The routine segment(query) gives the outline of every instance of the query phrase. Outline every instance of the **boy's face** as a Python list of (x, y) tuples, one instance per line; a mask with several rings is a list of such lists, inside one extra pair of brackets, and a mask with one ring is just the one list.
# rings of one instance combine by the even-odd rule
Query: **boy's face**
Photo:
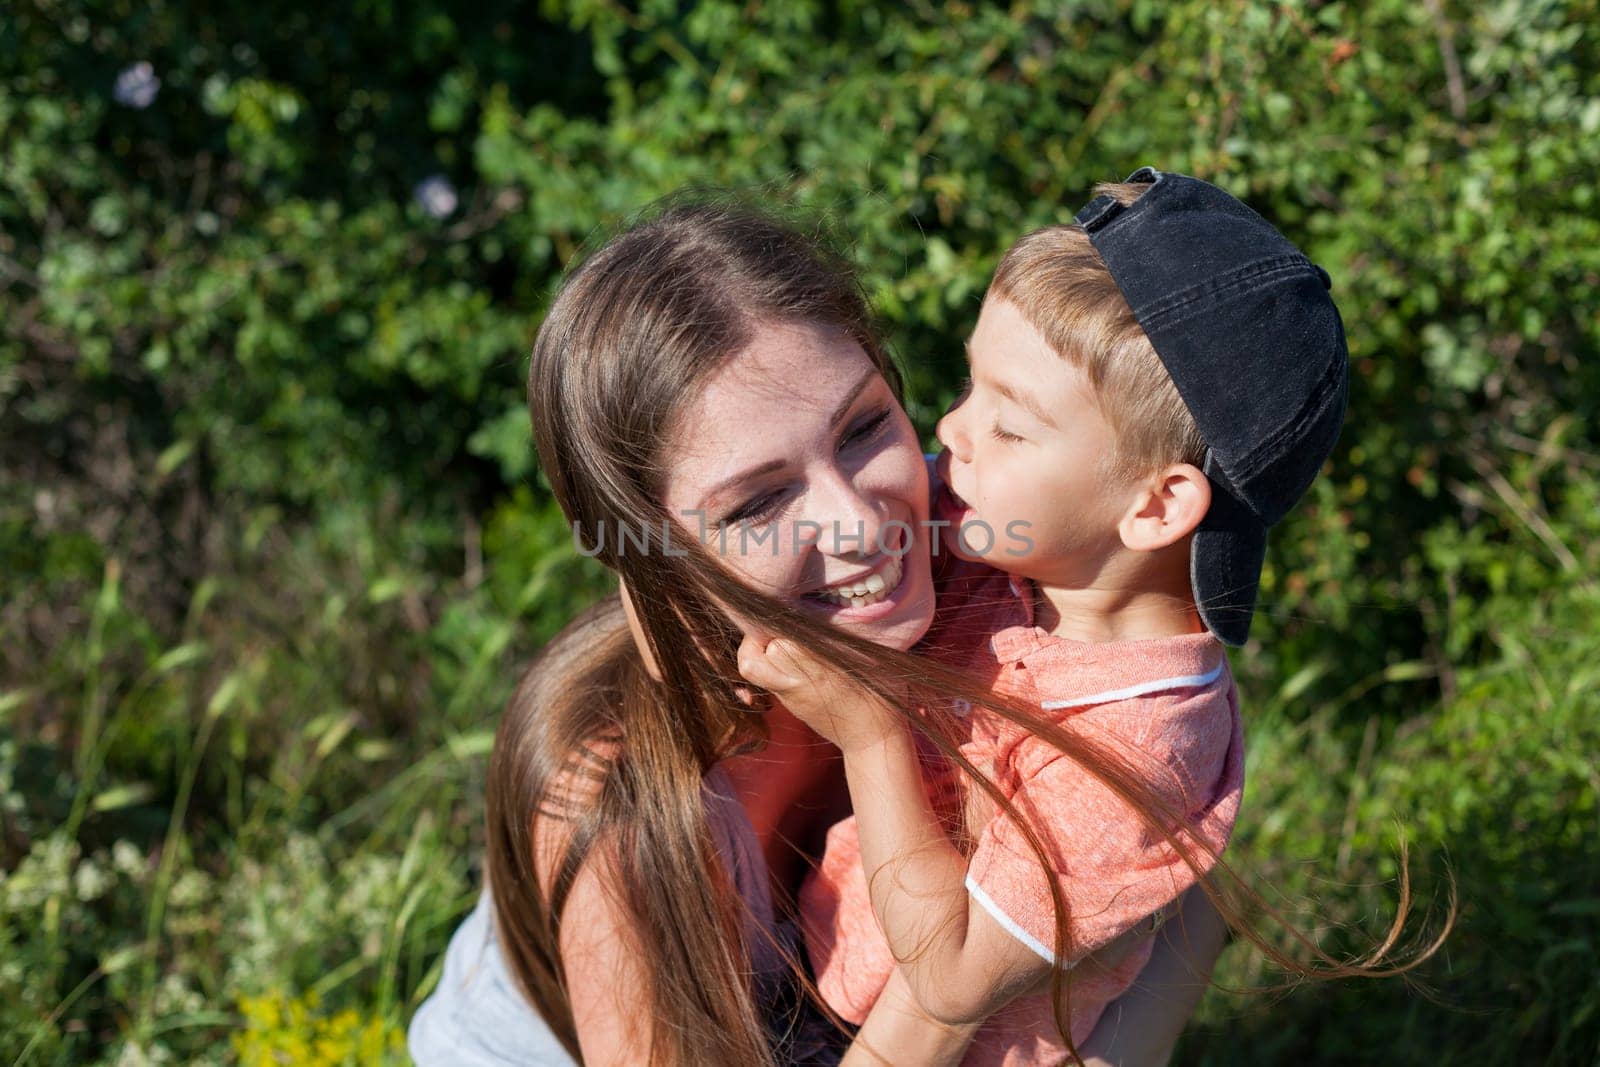
[[(938, 463), (946, 489), (934, 500), (934, 518), (951, 523), (940, 539), (959, 554), (1048, 585), (1091, 586), (1123, 547), (1117, 526), (1133, 500), (1134, 484), (1113, 474), (1116, 436), (1102, 413), (1087, 375), (1055, 352), (1012, 302), (990, 295), (967, 346), (971, 385), (936, 428), (945, 450)], [(1031, 549), (1020, 538), (1032, 539)]]

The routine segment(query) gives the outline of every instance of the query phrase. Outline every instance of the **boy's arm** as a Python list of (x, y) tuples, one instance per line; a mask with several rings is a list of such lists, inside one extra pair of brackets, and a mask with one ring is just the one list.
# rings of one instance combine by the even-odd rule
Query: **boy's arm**
[[(974, 906), (966, 888), (967, 860), (953, 845), (929, 804), (920, 778), (918, 755), (909, 729), (899, 716), (874, 740), (861, 730), (848, 731), (840, 743), (857, 824), (862, 860), (875, 912), (909, 989), (927, 1012), (942, 1023), (978, 1023), (999, 1007), (1040, 984), (1050, 974), (1050, 964), (980, 908)], [(859, 697), (841, 711), (858, 717), (880, 714), (867, 706), (872, 698)]]
[(873, 906), (909, 990), (933, 1020), (948, 1024), (976, 1024), (1012, 999), (1043, 984), (1052, 965), (970, 900), (965, 884), (968, 862), (950, 841), (926, 797), (910, 727), (901, 714), (829, 672), (821, 673), (788, 642), (747, 639), (739, 651), (739, 666), (744, 678), (777, 694), (787, 707), (841, 749), (857, 824), (863, 867), (868, 879)]
[(840, 1067), (880, 1067), (911, 1063), (924, 1067), (954, 1067), (961, 1062), (972, 1039), (980, 1027), (980, 1022), (949, 1024), (930, 1018), (917, 1002), (898, 968), (890, 978), (840, 1063)]

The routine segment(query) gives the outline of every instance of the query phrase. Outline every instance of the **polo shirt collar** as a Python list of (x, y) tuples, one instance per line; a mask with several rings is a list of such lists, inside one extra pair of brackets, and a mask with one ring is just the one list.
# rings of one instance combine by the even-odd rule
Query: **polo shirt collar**
[(1002, 618), (1002, 624), (990, 638), (990, 649), (1001, 663), (1018, 662), (1051, 637), (1035, 624), (1034, 598), (1036, 591), (1033, 580), (1009, 574), (1007, 585), (1010, 597)]
[[(1106, 695), (1173, 682), (1203, 685), (1216, 678), (1226, 659), (1224, 648), (1208, 631), (1153, 639), (1093, 643), (1050, 635), (1035, 623), (1034, 602), (1037, 590), (1032, 580), (1011, 574), (1008, 578), (1009, 601), (999, 620), (1003, 624), (990, 636), (990, 649), (998, 662), (1042, 672), (1038, 680), (1049, 690), (1038, 694), (1047, 705), (1058, 707), (1100, 702), (1084, 694)], [(1072, 692), (1055, 692), (1061, 680), (1070, 678)]]

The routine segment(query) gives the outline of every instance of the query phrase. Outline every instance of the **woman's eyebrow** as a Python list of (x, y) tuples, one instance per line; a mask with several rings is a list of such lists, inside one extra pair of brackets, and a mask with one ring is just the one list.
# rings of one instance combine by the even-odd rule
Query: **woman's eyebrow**
[(835, 426), (843, 420), (859, 396), (872, 382), (879, 375), (876, 367), (871, 367), (856, 383), (830, 416), (829, 424)]
[[(701, 497), (701, 507), (727, 489), (743, 482), (782, 468), (788, 462), (783, 459), (774, 459), (744, 470), (720, 481), (706, 491)], [(857, 400), (878, 375), (876, 367), (867, 370), (851, 388), (829, 417), (829, 426), (836, 426), (843, 420)]]
[(700, 504), (702, 511), (707, 503), (726, 490), (741, 483), (782, 468), (788, 461), (784, 459), (773, 459), (735, 474), (720, 481), (703, 493), (700, 499)]

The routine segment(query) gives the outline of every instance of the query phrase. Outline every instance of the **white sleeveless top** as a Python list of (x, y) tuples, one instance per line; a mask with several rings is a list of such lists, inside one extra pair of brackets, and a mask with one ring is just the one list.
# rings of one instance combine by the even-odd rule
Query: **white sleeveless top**
[[(486, 891), (450, 940), (438, 986), (417, 1010), (408, 1028), (408, 1050), (418, 1067), (508, 1067), (578, 1067), (531, 1004), (522, 996), (503, 956), (493, 928), (493, 908)], [(702, 791), (708, 823), (719, 855), (745, 905), (751, 926), (748, 937), (756, 983), (780, 977), (787, 967), (776, 943), (788, 943), (793, 933), (775, 923), (768, 872), (759, 841), (726, 773), (718, 766), (705, 775)]]

